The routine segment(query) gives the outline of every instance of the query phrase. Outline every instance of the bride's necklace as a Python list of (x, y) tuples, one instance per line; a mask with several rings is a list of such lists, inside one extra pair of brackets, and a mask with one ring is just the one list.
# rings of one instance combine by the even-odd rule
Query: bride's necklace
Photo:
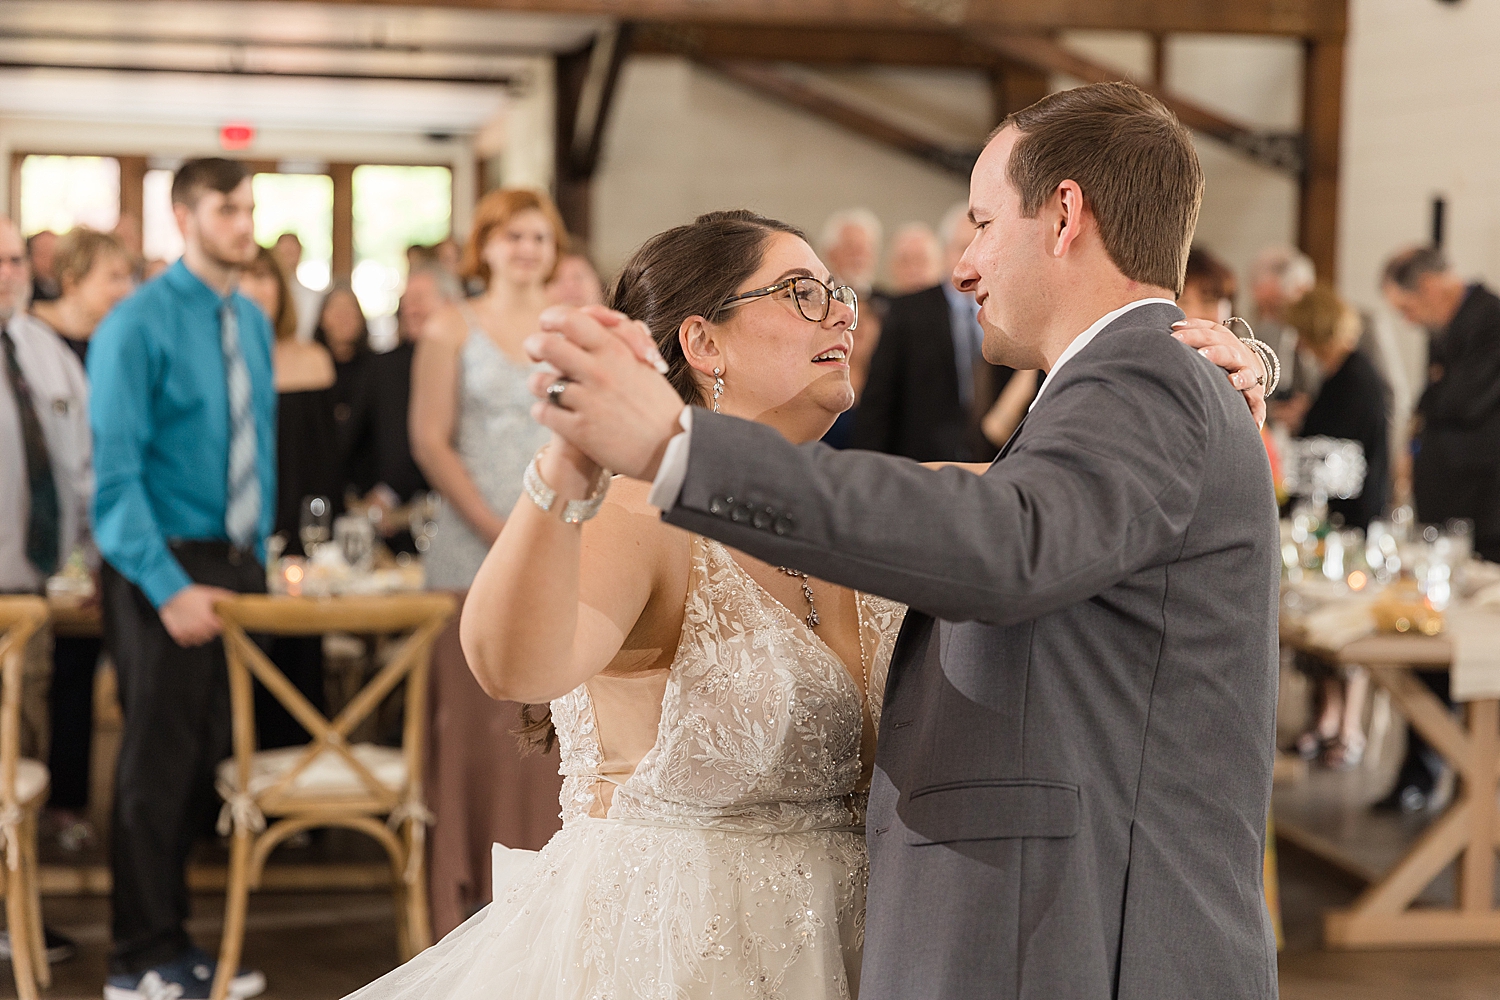
[[(808, 613), (805, 619), (806, 624), (810, 630), (820, 624), (820, 618), (816, 609), (814, 593), (810, 585), (809, 574), (785, 567), (776, 567), (779, 571), (791, 577), (800, 579), (803, 594), (808, 606)], [(866, 661), (863, 640), (861, 636), (860, 644), (861, 688), (862, 696), (868, 693), (864, 690), (868, 684), (868, 665)]]
[(807, 573), (783, 567), (778, 567), (778, 571), (795, 578), (800, 578), (802, 591), (808, 605), (808, 612), (805, 621), (809, 629), (813, 629), (821, 623), (815, 604), (815, 596), (810, 584), (809, 577)]

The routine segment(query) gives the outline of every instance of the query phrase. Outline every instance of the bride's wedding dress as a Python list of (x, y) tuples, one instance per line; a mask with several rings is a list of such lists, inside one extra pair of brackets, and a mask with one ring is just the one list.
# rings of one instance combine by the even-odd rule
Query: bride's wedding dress
[(860, 751), (865, 703), (877, 723), (886, 672), (905, 608), (874, 596), (858, 595), (863, 664), (846, 666), (803, 621), (773, 598), (716, 542), (694, 536), (684, 625), (671, 667), (644, 676), (596, 677), (551, 705), (561, 747), (563, 829), (538, 854), (495, 848), (495, 901), (418, 958), (353, 995), (352, 1000), (637, 1000), (819, 1000), (851, 997), (858, 989), (867, 870)]

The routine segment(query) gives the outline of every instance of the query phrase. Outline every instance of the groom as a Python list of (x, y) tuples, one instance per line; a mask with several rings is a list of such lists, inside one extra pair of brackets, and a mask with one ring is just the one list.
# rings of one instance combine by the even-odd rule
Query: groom
[(654, 482), (653, 498), (669, 522), (720, 540), (763, 560), (906, 602), (912, 606), (891, 667), (868, 817), (871, 867), (862, 999), (1217, 1000), (1276, 997), (1276, 955), (1262, 896), (1262, 854), (1273, 757), (1278, 569), (1276, 512), (1266, 454), (1240, 397), (1210, 362), (1170, 336), (1204, 181), (1189, 133), (1159, 102), (1127, 84), (1103, 84), (1055, 94), (1006, 120), (973, 170), (970, 207), (978, 232), (954, 276), (980, 302), (987, 361), (1048, 372), (1034, 405), (1007, 447), (984, 475), (812, 444), (795, 448), (767, 427), (683, 407), (671, 389), (606, 328), (577, 312), (551, 324), (565, 336), (532, 338), (528, 348), (568, 377), (567, 408), (539, 406), (539, 418), (608, 467)]

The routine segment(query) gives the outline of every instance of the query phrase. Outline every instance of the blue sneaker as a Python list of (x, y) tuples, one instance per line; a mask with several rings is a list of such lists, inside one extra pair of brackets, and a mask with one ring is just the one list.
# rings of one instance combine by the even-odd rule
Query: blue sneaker
[[(170, 962), (161, 964), (141, 974), (118, 974), (109, 977), (103, 991), (104, 1000), (207, 1000), (210, 996), (217, 962), (200, 948), (194, 947)], [(241, 969), (231, 981), (229, 991), (230, 1000), (249, 1000), (264, 992), (267, 986), (265, 976), (257, 970)]]

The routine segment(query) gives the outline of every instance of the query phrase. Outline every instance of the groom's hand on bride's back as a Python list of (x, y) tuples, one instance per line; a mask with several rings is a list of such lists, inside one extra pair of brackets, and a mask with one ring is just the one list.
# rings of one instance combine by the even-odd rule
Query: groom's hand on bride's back
[[(680, 429), (679, 419), (684, 403), (662, 373), (665, 367), (645, 326), (603, 307), (552, 308), (542, 314), (542, 333), (526, 339), (526, 353), (552, 370), (533, 374), (528, 385), (539, 401), (533, 407), (533, 417), (605, 467), (634, 478), (648, 480), (654, 477), (668, 442)], [(565, 380), (560, 393), (548, 394), (560, 379)]]
[(1210, 361), (1226, 371), (1231, 385), (1242, 393), (1259, 428), (1266, 420), (1265, 383), (1269, 373), (1265, 372), (1259, 359), (1249, 347), (1224, 325), (1201, 319), (1186, 319), (1174, 324), (1173, 336), (1201, 353)]

